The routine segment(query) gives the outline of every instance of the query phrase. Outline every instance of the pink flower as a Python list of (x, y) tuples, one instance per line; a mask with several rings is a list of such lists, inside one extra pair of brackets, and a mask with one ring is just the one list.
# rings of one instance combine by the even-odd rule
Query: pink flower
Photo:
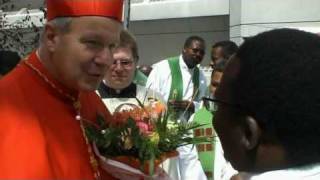
[(148, 135), (152, 133), (150, 130), (150, 128), (148, 124), (142, 121), (136, 121), (136, 125), (139, 129), (141, 134), (142, 133), (144, 135)]

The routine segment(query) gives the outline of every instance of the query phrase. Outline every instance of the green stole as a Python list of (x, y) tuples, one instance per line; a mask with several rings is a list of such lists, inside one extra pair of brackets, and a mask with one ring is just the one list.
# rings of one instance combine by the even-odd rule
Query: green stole
[[(170, 93), (168, 101), (173, 99), (176, 100), (182, 100), (183, 90), (183, 82), (182, 75), (179, 63), (179, 57), (173, 57), (168, 59), (169, 66), (171, 71), (171, 75), (172, 79)], [(199, 68), (196, 66), (194, 69), (194, 71), (192, 79), (194, 87), (193, 90), (193, 98), (197, 97), (199, 93)]]
[(145, 85), (147, 81), (147, 76), (142, 73), (139, 69), (136, 69), (135, 74), (133, 79), (133, 83), (134, 83), (141, 86), (145, 86)]

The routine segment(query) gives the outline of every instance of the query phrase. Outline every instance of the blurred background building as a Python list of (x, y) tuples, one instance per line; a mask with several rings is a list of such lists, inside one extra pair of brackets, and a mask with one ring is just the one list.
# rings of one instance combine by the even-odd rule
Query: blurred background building
[[(140, 63), (150, 65), (169, 56), (174, 56), (180, 53), (185, 39), (191, 35), (198, 35), (204, 38), (207, 44), (207, 50), (203, 65), (208, 65), (210, 60), (210, 54), (211, 46), (214, 42), (224, 40), (232, 40), (239, 44), (243, 41), (243, 38), (251, 36), (263, 31), (272, 29), (285, 27), (296, 28), (317, 33), (320, 33), (320, 15), (319, 10), (320, 4), (319, 0), (237, 0), (131, 0), (129, 29), (136, 37), (139, 45), (140, 55)], [(25, 30), (24, 37), (29, 44), (36, 43), (31, 38), (36, 38), (34, 28), (43, 26), (43, 11), (41, 10), (44, 5), (43, 0), (0, 0), (0, 7), (2, 10), (2, 18), (0, 18), (0, 40), (2, 32), (7, 31), (13, 28), (10, 24), (16, 24), (27, 16), (27, 21), (20, 23)], [(25, 49), (19, 49), (15, 51), (29, 51), (28, 47)], [(15, 40), (10, 40), (5, 43), (11, 42)], [(14, 50), (16, 45), (12, 45)]]

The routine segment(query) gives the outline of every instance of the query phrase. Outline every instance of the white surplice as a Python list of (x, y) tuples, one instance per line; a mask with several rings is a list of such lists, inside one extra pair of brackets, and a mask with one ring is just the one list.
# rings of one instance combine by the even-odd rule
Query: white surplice
[(312, 164), (299, 167), (295, 168), (283, 169), (279, 170), (269, 171), (263, 173), (257, 174), (246, 174), (244, 180), (276, 180), (280, 179), (287, 180), (319, 180), (320, 178), (320, 163), (315, 163), (317, 164)]
[[(195, 180), (193, 179), (202, 180), (206, 180), (207, 178), (203, 170), (200, 162), (198, 158), (198, 154), (196, 148), (191, 145), (189, 146), (185, 146), (178, 149), (179, 154), (179, 158), (177, 164), (176, 163), (177, 169), (174, 173), (172, 170), (170, 175), (174, 180)], [(166, 102), (169, 98), (172, 80), (170, 67), (167, 60), (163, 60), (158, 63), (153, 65), (153, 69), (150, 74), (146, 83), (146, 87), (151, 89), (161, 94)], [(207, 92), (207, 86), (206, 79), (203, 72), (199, 69), (199, 94), (196, 99), (192, 99), (194, 87), (192, 79), (192, 76), (194, 72), (194, 69), (189, 69), (185, 63), (181, 54), (179, 57), (179, 63), (181, 71), (183, 84), (183, 88), (182, 99), (185, 100), (193, 101), (197, 111), (199, 107), (201, 98), (205, 96)]]

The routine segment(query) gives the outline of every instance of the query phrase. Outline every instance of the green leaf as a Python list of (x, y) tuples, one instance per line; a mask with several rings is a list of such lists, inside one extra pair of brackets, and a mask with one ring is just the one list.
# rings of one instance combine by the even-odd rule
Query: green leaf
[(106, 120), (105, 122), (104, 116), (98, 113), (97, 112), (97, 116), (96, 121), (98, 125), (100, 128), (101, 129), (106, 129), (107, 127)]

